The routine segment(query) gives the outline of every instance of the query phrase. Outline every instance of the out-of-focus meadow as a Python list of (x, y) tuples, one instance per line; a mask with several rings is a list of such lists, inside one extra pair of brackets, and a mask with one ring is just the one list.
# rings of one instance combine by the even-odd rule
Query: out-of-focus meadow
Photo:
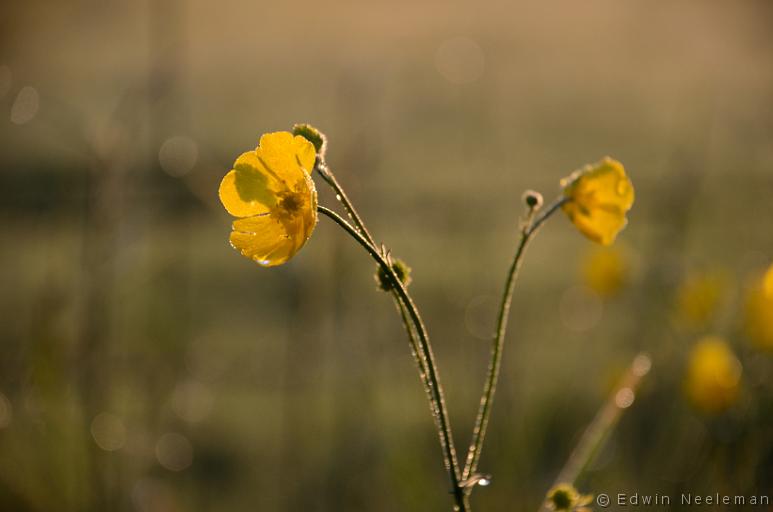
[[(558, 179), (608, 153), (623, 162), (636, 188), (636, 202), (612, 252), (601, 253), (560, 214), (549, 221), (529, 249), (515, 294), (502, 377), (480, 470), (494, 474), (492, 486), (476, 491), (473, 503), (478, 510), (535, 510), (581, 434), (637, 351), (649, 351), (654, 365), (635, 400), (577, 486), (584, 492), (763, 494), (773, 489), (773, 347), (749, 336), (748, 297), (773, 256), (773, 6), (766, 2), (363, 2), (221, 2), (169, 0), (3, 2), (0, 12), (0, 511), (348, 511), (449, 510), (450, 504), (435, 431), (391, 298), (375, 289), (372, 260), (328, 220), (322, 218), (310, 241), (290, 263), (268, 271), (241, 257), (227, 243), (230, 219), (217, 201), (217, 185), (237, 155), (256, 146), (259, 134), (310, 121), (330, 137), (328, 160), (377, 237), (414, 268), (411, 288), (433, 338), (459, 449), (467, 447), (483, 381), (502, 281), (515, 247), (523, 189), (534, 188), (550, 199), (559, 192)], [(321, 203), (336, 207), (335, 199), (318, 179)]]

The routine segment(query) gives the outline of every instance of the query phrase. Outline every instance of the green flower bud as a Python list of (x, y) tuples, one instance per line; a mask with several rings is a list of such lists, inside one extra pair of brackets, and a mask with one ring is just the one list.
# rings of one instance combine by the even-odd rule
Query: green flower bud
[(532, 190), (528, 190), (522, 196), (523, 200), (527, 206), (531, 210), (536, 210), (541, 207), (543, 203), (543, 199), (542, 195), (538, 192)]
[(313, 144), (319, 157), (324, 158), (327, 146), (327, 138), (323, 133), (311, 125), (309, 124), (302, 123), (293, 125), (292, 133), (295, 135), (299, 135), (303, 137)]
[(547, 492), (547, 505), (551, 510), (560, 511), (573, 511), (588, 510), (585, 506), (589, 504), (592, 500), (592, 496), (588, 495), (581, 495), (571, 484), (558, 484)]
[[(410, 267), (403, 261), (399, 259), (394, 259), (391, 263), (392, 269), (404, 286), (407, 287), (411, 281), (410, 275), (411, 271)], [(390, 278), (387, 272), (380, 266), (379, 266), (375, 275), (375, 279), (380, 289), (388, 292), (394, 289)]]

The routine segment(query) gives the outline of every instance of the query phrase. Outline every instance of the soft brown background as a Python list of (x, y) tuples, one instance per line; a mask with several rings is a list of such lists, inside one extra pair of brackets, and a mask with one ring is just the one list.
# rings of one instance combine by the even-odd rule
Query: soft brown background
[[(632, 268), (628, 284), (618, 297), (604, 302), (582, 287), (579, 269), (592, 246), (563, 217), (552, 219), (531, 247), (517, 287), (502, 381), (480, 470), (495, 474), (493, 486), (476, 491), (476, 510), (535, 510), (582, 430), (606, 398), (612, 382), (639, 349), (651, 352), (655, 365), (645, 388), (579, 487), (589, 492), (761, 494), (773, 488), (771, 356), (753, 351), (741, 333), (738, 316), (745, 279), (771, 262), (773, 201), (773, 9), (768, 2), (618, 2), (312, 2), (94, 1), (2, 2), (0, 15), (0, 511), (338, 511), (449, 510), (450, 500), (431, 419), (393, 306), (372, 282), (373, 263), (325, 218), (301, 253), (283, 268), (262, 270), (227, 247), (229, 219), (216, 200), (217, 184), (237, 154), (255, 146), (260, 134), (311, 121), (330, 136), (329, 160), (376, 235), (414, 268), (412, 290), (433, 336), (460, 449), (468, 440), (484, 374), (495, 304), (514, 245), (522, 190), (533, 187), (552, 198), (562, 176), (609, 153), (624, 163), (636, 187), (637, 201), (619, 241)], [(697, 336), (710, 332), (726, 335), (744, 364), (744, 394), (732, 410), (716, 418), (699, 414), (680, 396), (685, 354)], [(685, 274), (719, 268), (731, 281), (718, 319), (701, 329), (683, 329), (673, 323), (673, 292)], [(336, 204), (317, 179), (323, 204)]]

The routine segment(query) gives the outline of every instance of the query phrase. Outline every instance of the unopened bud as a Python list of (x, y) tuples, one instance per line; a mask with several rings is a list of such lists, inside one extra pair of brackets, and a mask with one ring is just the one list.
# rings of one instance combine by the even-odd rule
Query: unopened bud
[(572, 485), (563, 483), (556, 486), (549, 490), (547, 494), (547, 505), (550, 510), (572, 512), (582, 510), (588, 510), (586, 506), (592, 502), (592, 495), (581, 495)]
[(541, 207), (543, 203), (543, 199), (542, 195), (538, 192), (531, 190), (527, 190), (523, 195), (523, 200), (527, 206), (531, 210), (537, 210)]
[[(410, 284), (411, 280), (410, 274), (411, 268), (403, 261), (399, 259), (394, 259), (391, 263), (391, 267), (394, 272), (402, 284), (406, 287)], [(389, 275), (380, 265), (375, 276), (379, 289), (386, 291), (390, 291), (393, 289), (393, 285)]]
[(327, 146), (327, 138), (323, 133), (311, 125), (309, 124), (302, 123), (300, 124), (294, 124), (292, 131), (293, 135), (300, 135), (313, 144), (319, 158), (324, 158)]

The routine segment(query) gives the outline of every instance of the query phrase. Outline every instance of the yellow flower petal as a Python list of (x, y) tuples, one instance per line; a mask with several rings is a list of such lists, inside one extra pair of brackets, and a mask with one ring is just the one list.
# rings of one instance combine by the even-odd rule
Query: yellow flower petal
[(586, 166), (561, 182), (567, 188), (567, 195), (574, 196), (584, 196), (585, 200), (595, 204), (602, 204), (613, 205), (625, 211), (630, 209), (634, 201), (634, 190), (630, 181), (626, 175), (621, 163), (609, 157), (605, 158), (595, 164)]
[(303, 179), (303, 174), (310, 174), (313, 170), (316, 153), (313, 144), (301, 136), (294, 136), (288, 132), (277, 132), (262, 135), (259, 146), (256, 150), (258, 159), (262, 162), (273, 176), (285, 183), (287, 187), (292, 188)]
[(604, 209), (600, 208), (586, 209), (576, 203), (568, 202), (562, 208), (575, 225), (585, 236), (594, 241), (603, 245), (611, 245), (614, 241), (619, 231), (623, 229), (627, 223), (625, 213), (612, 207)]
[(219, 190), (219, 197), (226, 210), (232, 215), (238, 217), (245, 217), (267, 213), (276, 203), (276, 192), (285, 186), (275, 178), (271, 176), (258, 158), (256, 151), (250, 151), (239, 156), (234, 164), (234, 168), (222, 180)]
[(562, 207), (564, 211), (579, 230), (590, 239), (604, 245), (609, 245), (614, 241), (619, 231), (623, 229), (627, 222), (625, 215), (634, 202), (634, 189), (620, 162), (607, 157), (595, 164), (586, 166), (561, 181), (567, 201)]
[(295, 151), (298, 158), (298, 161), (303, 169), (310, 175), (314, 169), (316, 157), (316, 150), (313, 144), (303, 136), (297, 135), (294, 138)]
[(302, 245), (287, 232), (285, 224), (268, 215), (236, 220), (233, 224), (233, 230), (230, 236), (230, 244), (244, 256), (253, 260), (263, 266), (276, 266), (284, 263), (298, 251)]

